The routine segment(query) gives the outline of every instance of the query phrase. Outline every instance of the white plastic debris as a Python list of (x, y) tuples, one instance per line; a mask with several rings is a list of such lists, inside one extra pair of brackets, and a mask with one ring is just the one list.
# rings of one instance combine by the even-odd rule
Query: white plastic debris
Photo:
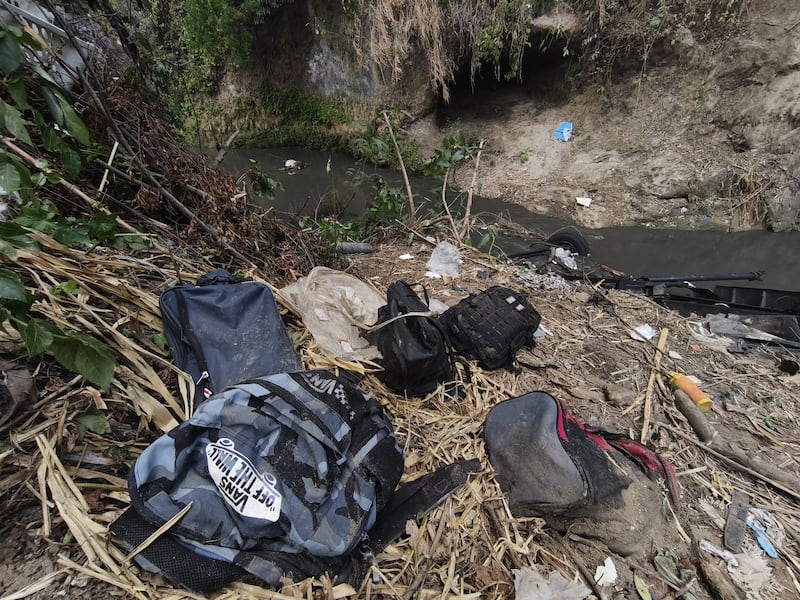
[(534, 337), (538, 338), (546, 336), (553, 337), (554, 335), (550, 330), (545, 327), (540, 323), (537, 329), (534, 333)]
[(592, 203), (592, 198), (588, 197), (576, 197), (576, 203), (581, 206), (588, 207), (590, 207)]
[(648, 341), (652, 339), (656, 336), (657, 332), (650, 324), (644, 324), (639, 326), (632, 330), (629, 330), (629, 334), (631, 338), (637, 341)]
[(439, 300), (434, 298), (430, 298), (428, 308), (433, 312), (437, 314), (441, 314), (445, 312), (449, 307), (445, 304)]
[(699, 548), (710, 555), (718, 557), (725, 561), (727, 570), (732, 573), (739, 567), (737, 559), (735, 555), (729, 551), (722, 549), (705, 539), (701, 539), (699, 543)]
[(398, 259), (403, 260), (410, 260), (414, 258), (414, 256), (413, 255), (409, 253), (406, 253), (398, 257)]
[(446, 276), (455, 278), (459, 276), (459, 266), (462, 261), (460, 257), (460, 251), (458, 247), (446, 241), (441, 241), (434, 249), (426, 265), (429, 272), (436, 273), (442, 276)]
[(597, 567), (595, 573), (595, 582), (602, 587), (612, 585), (616, 582), (618, 575), (615, 565), (611, 557), (606, 557), (604, 564)]
[(520, 569), (513, 569), (515, 589), (515, 596), (517, 600), (582, 600), (591, 594), (591, 590), (582, 583), (568, 580), (558, 571), (551, 572), (546, 580), (538, 571), (528, 567)]
[(674, 360), (683, 360), (683, 359), (682, 355), (677, 352), (673, 350), (668, 351), (668, 356)]
[(439, 279), (443, 276), (441, 274), (431, 271), (426, 271), (425, 275), (427, 278), (434, 279)]
[(555, 250), (555, 256), (556, 262), (560, 263), (564, 267), (574, 271), (578, 269), (577, 262), (572, 252), (566, 249), (558, 246)]

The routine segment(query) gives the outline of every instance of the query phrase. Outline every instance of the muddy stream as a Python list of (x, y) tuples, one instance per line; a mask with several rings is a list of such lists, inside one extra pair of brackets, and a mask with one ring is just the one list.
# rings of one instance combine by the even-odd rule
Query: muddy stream
[[(737, 273), (764, 271), (761, 281), (719, 281), (728, 285), (800, 291), (800, 232), (775, 233), (767, 231), (726, 232), (720, 231), (626, 227), (591, 229), (580, 227), (591, 246), (592, 259), (632, 276), (677, 276)], [(221, 167), (238, 177), (248, 169), (250, 157), (260, 162), (265, 173), (282, 185), (269, 205), (284, 218), (296, 219), (300, 215), (323, 216), (338, 214), (345, 216), (363, 214), (376, 177), (381, 177), (392, 186), (403, 187), (401, 176), (395, 171), (366, 166), (347, 155), (294, 148), (229, 150)], [(475, 197), (472, 211), (489, 224), (500, 214), (529, 231), (548, 234), (569, 223), (558, 219), (532, 213), (521, 206), (496, 199)], [(412, 191), (421, 198), (435, 198), (439, 180), (414, 177), (411, 181)], [(529, 240), (504, 236), (497, 241), (497, 246), (507, 253), (522, 251), (530, 244)], [(282, 168), (288, 158), (304, 163), (304, 168), (292, 173)], [(707, 282), (700, 285), (713, 286), (715, 282)]]

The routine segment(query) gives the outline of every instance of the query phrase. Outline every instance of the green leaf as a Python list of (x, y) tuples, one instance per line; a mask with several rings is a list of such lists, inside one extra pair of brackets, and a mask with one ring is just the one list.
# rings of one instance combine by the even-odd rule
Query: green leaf
[(44, 129), (42, 131), (42, 140), (46, 149), (51, 152), (60, 152), (66, 144), (65, 143), (58, 132), (52, 127), (52, 124), (46, 124)]
[(4, 307), (0, 307), (0, 323), (2, 323), (9, 319), (11, 316), (11, 312), (5, 308)]
[(70, 336), (54, 336), (51, 350), (57, 361), (66, 368), (81, 375), (104, 390), (108, 389), (113, 379), (116, 365), (113, 355), (104, 344), (93, 338), (83, 335), (74, 335)]
[(91, 143), (91, 138), (88, 130), (82, 120), (78, 117), (69, 101), (62, 95), (60, 91), (53, 90), (64, 116), (64, 126), (74, 138), (78, 140), (83, 145), (88, 147)]
[(52, 235), (55, 240), (67, 246), (71, 247), (79, 244), (92, 245), (92, 240), (89, 234), (89, 230), (88, 226), (84, 224), (76, 225), (68, 221), (62, 220), (55, 228)]
[(27, 121), (25, 121), (21, 113), (17, 109), (3, 101), (0, 101), (0, 108), (4, 118), (3, 126), (16, 138), (28, 144), (32, 143), (26, 127)]
[[(48, 72), (42, 67), (40, 63), (35, 61), (30, 64), (31, 66), (37, 74), (44, 79), (49, 82), (57, 86), (58, 84)], [(46, 88), (42, 88), (42, 93), (46, 92)]]
[(111, 427), (104, 414), (99, 411), (96, 407), (92, 406), (83, 413), (77, 416), (75, 420), (82, 429), (95, 433), (99, 435), (103, 435), (111, 431)]
[(638, 575), (634, 574), (633, 578), (637, 592), (642, 600), (652, 600), (652, 597), (648, 589), (646, 582)]
[(4, 240), (0, 239), (0, 254), (5, 256), (11, 260), (16, 260), (17, 256), (16, 250), (13, 245)]
[(0, 196), (4, 195), (8, 195), (21, 189), (21, 179), (20, 174), (16, 166), (8, 162), (0, 164)]
[(27, 231), (15, 221), (9, 222), (0, 222), (0, 239), (17, 247), (36, 248), (38, 247), (35, 241), (30, 238)]
[(27, 93), (24, 84), (24, 79), (21, 77), (17, 77), (8, 82), (8, 90), (17, 107), (21, 110), (27, 110), (31, 108), (27, 101)]
[(54, 121), (59, 126), (64, 127), (64, 115), (63, 110), (58, 100), (51, 87), (46, 86), (42, 86), (41, 91), (44, 97)]
[(56, 224), (56, 218), (58, 214), (54, 206), (48, 203), (40, 203), (36, 204), (23, 206), (18, 217), (14, 221), (15, 224), (45, 233), (52, 232)]
[(40, 355), (50, 347), (53, 342), (54, 337), (52, 332), (45, 322), (40, 319), (33, 319), (20, 329), (20, 334), (24, 341), (30, 356), (33, 357)]
[(99, 212), (88, 224), (89, 235), (97, 243), (102, 243), (114, 237), (118, 231), (115, 214)]
[(11, 75), (21, 66), (23, 59), (22, 51), (18, 42), (7, 30), (0, 33), (0, 67), (7, 75)]
[(65, 144), (64, 144), (60, 151), (60, 155), (63, 167), (68, 176), (73, 179), (77, 178), (80, 172), (82, 165), (80, 154)]
[(12, 270), (0, 266), (0, 299), (6, 300), (21, 301), (23, 302), (27, 300), (27, 296), (23, 282), (20, 276)]
[(153, 335), (153, 339), (156, 344), (162, 351), (167, 349), (168, 345), (168, 342), (165, 335), (160, 332)]
[(44, 173), (40, 172), (31, 175), (31, 180), (34, 185), (38, 187), (44, 186), (48, 182), (47, 177)]
[(64, 283), (57, 285), (52, 288), (53, 293), (58, 296), (65, 294), (73, 295), (77, 294), (80, 289), (79, 285), (73, 279)]

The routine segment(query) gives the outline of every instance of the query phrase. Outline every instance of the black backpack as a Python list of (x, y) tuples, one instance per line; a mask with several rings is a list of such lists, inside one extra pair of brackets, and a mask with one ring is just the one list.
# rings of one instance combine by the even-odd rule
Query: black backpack
[(442, 327), (435, 316), (425, 315), (403, 316), (412, 313), (430, 313), (427, 295), (423, 288), (426, 302), (422, 301), (406, 281), (397, 281), (389, 286), (387, 293), (387, 304), (378, 310), (377, 328), (366, 334), (367, 339), (379, 349), (383, 358), (377, 362), (385, 369), (377, 375), (392, 391), (410, 396), (422, 396), (435, 390), (439, 384), (455, 380), (456, 374), (452, 351)]
[(469, 296), (443, 313), (439, 319), (455, 351), (469, 359), (476, 360), (481, 367), (488, 370), (503, 368), (512, 368), (517, 351), (524, 347), (533, 347), (535, 343), (534, 334), (539, 325), (541, 318), (536, 310), (522, 294), (502, 286), (493, 286), (486, 290)]
[(162, 293), (159, 300), (165, 335), (175, 365), (191, 376), (196, 385), (195, 406), (215, 393), (239, 382), (276, 373), (299, 371), (303, 368), (299, 356), (282, 320), (273, 294), (268, 286), (258, 282), (239, 279), (220, 269), (202, 276), (195, 285), (187, 284), (171, 288)]

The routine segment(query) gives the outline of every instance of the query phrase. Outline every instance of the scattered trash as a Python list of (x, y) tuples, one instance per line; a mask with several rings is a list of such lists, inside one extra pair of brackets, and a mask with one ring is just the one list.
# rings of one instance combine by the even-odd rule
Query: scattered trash
[(612, 585), (616, 582), (618, 575), (615, 565), (611, 557), (606, 557), (604, 564), (597, 567), (594, 576), (595, 581), (600, 587)]
[(699, 388), (697, 383), (692, 378), (675, 372), (669, 371), (665, 374), (669, 377), (669, 385), (675, 389), (680, 390), (687, 394), (701, 412), (708, 412), (713, 406), (713, 402), (710, 396)]
[(554, 257), (557, 263), (570, 270), (574, 271), (578, 269), (578, 265), (573, 253), (566, 249), (561, 247), (555, 248)]
[(375, 252), (372, 244), (359, 242), (340, 242), (337, 246), (339, 250), (345, 254), (361, 254), (359, 253), (367, 254)]
[(362, 337), (358, 324), (365, 327), (375, 323), (379, 307), (386, 303), (383, 295), (370, 285), (349, 274), (324, 267), (314, 267), (308, 275), (279, 290), (278, 294), (300, 314), (303, 322), (321, 349), (331, 356), (348, 360), (373, 360), (380, 356), (379, 351)]
[(749, 497), (744, 493), (734, 490), (731, 495), (731, 502), (728, 508), (728, 514), (724, 526), (723, 535), (723, 539), (725, 547), (732, 552), (737, 553), (741, 551), (745, 536), (745, 527), (748, 514), (749, 505)]
[(448, 306), (439, 300), (434, 298), (429, 298), (428, 306), (431, 311), (437, 314), (441, 314), (448, 310)]
[(668, 351), (668, 355), (671, 359), (676, 360), (683, 360), (683, 356), (676, 351), (672, 350)]
[(426, 271), (424, 275), (428, 278), (433, 279), (441, 279), (442, 275), (438, 273), (431, 271)]
[(554, 132), (554, 139), (558, 141), (567, 142), (572, 138), (573, 132), (573, 124), (570, 122), (560, 122), (556, 128)]
[(282, 170), (285, 170), (288, 174), (293, 175), (306, 166), (302, 161), (295, 160), (290, 158), (285, 161)]
[(537, 338), (546, 336), (553, 337), (554, 334), (549, 330), (541, 324), (540, 324), (535, 333), (534, 332), (534, 337), (538, 337)]
[(628, 332), (631, 338), (637, 341), (648, 341), (652, 339), (657, 335), (658, 331), (648, 324), (643, 324)]
[(560, 572), (556, 571), (551, 572), (546, 579), (534, 569), (527, 567), (520, 569), (513, 569), (515, 589), (515, 596), (517, 600), (582, 600), (591, 594), (591, 590), (582, 583), (567, 580)]
[(587, 207), (591, 206), (592, 202), (592, 198), (588, 197), (576, 197), (576, 201), (578, 205), (582, 206)]
[(459, 276), (459, 266), (462, 262), (460, 255), (460, 251), (458, 247), (446, 241), (441, 241), (434, 249), (426, 265), (429, 272), (426, 276), (431, 277), (430, 273), (456, 278)]
[(780, 548), (785, 537), (783, 525), (769, 512), (762, 509), (750, 508), (746, 521), (746, 525), (755, 533), (757, 542), (767, 555), (772, 558), (778, 558), (777, 548)]
[(410, 260), (414, 258), (414, 256), (413, 255), (409, 253), (406, 253), (398, 257), (398, 259), (403, 260)]
[(713, 556), (719, 557), (726, 563), (726, 567), (729, 573), (733, 573), (739, 566), (737, 558), (732, 552), (722, 549), (705, 539), (701, 539), (698, 545), (701, 550)]
[(745, 591), (747, 600), (760, 600), (766, 596), (761, 593), (765, 588), (769, 588), (772, 581), (772, 570), (767, 560), (761, 552), (757, 554), (752, 551), (748, 551), (736, 554), (738, 568), (730, 573), (731, 578), (738, 587)]
[(681, 214), (685, 214), (688, 213), (688, 208), (684, 206), (685, 207), (681, 207), (680, 210)]
[(538, 273), (527, 272), (519, 275), (519, 277), (524, 283), (528, 287), (532, 289), (543, 290), (552, 290), (571, 291), (576, 286), (573, 283), (554, 273), (546, 273), (542, 274)]
[(671, 584), (675, 585), (678, 589), (685, 590), (683, 597), (687, 600), (704, 600), (706, 597), (699, 586), (695, 572), (691, 570), (679, 567), (678, 558), (676, 554), (670, 549), (660, 549), (652, 560), (658, 573)]
[(731, 338), (742, 338), (750, 341), (774, 343), (794, 348), (800, 348), (800, 342), (784, 338), (759, 329), (746, 323), (745, 320), (734, 314), (713, 314), (705, 316), (704, 323), (713, 334), (724, 336)]

